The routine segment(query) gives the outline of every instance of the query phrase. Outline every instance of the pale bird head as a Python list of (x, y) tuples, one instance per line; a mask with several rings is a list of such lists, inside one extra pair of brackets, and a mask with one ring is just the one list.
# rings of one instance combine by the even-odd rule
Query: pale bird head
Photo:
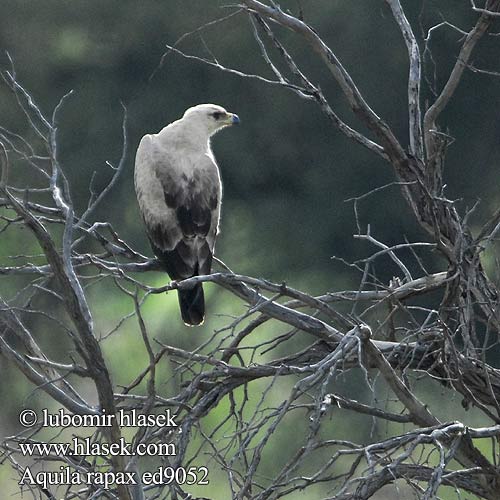
[(201, 127), (206, 130), (209, 136), (210, 136), (222, 128), (240, 123), (239, 117), (235, 114), (229, 112), (220, 106), (212, 104), (201, 104), (187, 109), (183, 116), (183, 121), (191, 123), (198, 128)]

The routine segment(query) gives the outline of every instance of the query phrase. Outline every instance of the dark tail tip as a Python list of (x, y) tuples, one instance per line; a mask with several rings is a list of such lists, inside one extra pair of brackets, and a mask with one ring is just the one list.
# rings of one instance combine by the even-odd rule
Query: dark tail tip
[(204, 322), (205, 309), (203, 288), (201, 284), (197, 284), (192, 288), (188, 289), (178, 290), (179, 304), (182, 318), (185, 324), (189, 326), (195, 326), (200, 325)]

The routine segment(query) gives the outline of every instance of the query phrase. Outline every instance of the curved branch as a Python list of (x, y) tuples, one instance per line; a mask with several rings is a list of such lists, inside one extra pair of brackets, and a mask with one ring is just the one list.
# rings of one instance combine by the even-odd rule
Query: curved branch
[(420, 51), (415, 36), (402, 8), (399, 0), (385, 0), (390, 8), (403, 36), (408, 51), (409, 61), (408, 94), (409, 118), (409, 129), (410, 151), (412, 155), (422, 161), (424, 157), (423, 146), (423, 140), (421, 124), (420, 95), (421, 73), (421, 68)]
[(436, 134), (437, 129), (436, 122), (439, 116), (448, 104), (460, 82), (464, 71), (467, 66), (472, 53), (475, 47), (478, 42), (488, 30), (494, 20), (491, 12), (497, 12), (500, 5), (498, 0), (488, 1), (488, 9), (482, 13), (473, 29), (467, 35), (461, 48), (456, 62), (444, 87), (435, 101), (425, 114), (424, 119), (424, 134), (427, 159), (431, 159), (438, 153), (438, 144), (436, 140)]
[(403, 164), (407, 159), (406, 154), (388, 125), (379, 117), (367, 103), (347, 71), (337, 57), (316, 32), (303, 21), (287, 13), (276, 7), (271, 7), (256, 0), (243, 0), (243, 4), (252, 12), (257, 14), (295, 32), (304, 38), (311, 47), (321, 58), (332, 75), (339, 85), (349, 105), (353, 111), (378, 137), (386, 153), (395, 164)]

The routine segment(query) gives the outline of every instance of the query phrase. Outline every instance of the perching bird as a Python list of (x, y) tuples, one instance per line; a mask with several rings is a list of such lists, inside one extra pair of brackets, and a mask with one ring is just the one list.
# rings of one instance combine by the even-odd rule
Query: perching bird
[[(210, 136), (226, 126), (239, 123), (238, 116), (228, 112), (222, 107), (211, 104), (202, 104), (188, 109), (180, 119), (171, 123), (156, 134), (145, 135), (140, 142), (136, 155), (135, 170), (135, 187), (139, 205), (153, 251), (173, 280), (183, 280), (191, 277), (210, 273), (221, 208), (222, 186), (219, 171), (210, 144)], [(200, 283), (190, 288), (177, 290), (182, 320), (188, 325), (198, 325), (203, 322), (205, 311), (203, 287)]]

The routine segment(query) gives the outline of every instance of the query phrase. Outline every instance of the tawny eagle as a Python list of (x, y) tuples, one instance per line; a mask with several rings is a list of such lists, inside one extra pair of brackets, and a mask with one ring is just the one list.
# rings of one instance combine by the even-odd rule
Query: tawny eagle
[[(238, 116), (228, 112), (220, 106), (209, 104), (202, 104), (187, 109), (182, 118), (171, 123), (156, 134), (148, 134), (143, 137), (136, 152), (135, 173), (135, 187), (139, 205), (153, 251), (173, 280), (183, 280), (191, 277), (210, 273), (221, 208), (222, 186), (218, 167), (210, 145), (210, 136), (226, 126), (239, 123)], [(203, 322), (205, 311), (203, 286), (199, 283), (187, 289), (178, 289), (178, 296), (182, 319), (188, 325), (198, 325)]]

